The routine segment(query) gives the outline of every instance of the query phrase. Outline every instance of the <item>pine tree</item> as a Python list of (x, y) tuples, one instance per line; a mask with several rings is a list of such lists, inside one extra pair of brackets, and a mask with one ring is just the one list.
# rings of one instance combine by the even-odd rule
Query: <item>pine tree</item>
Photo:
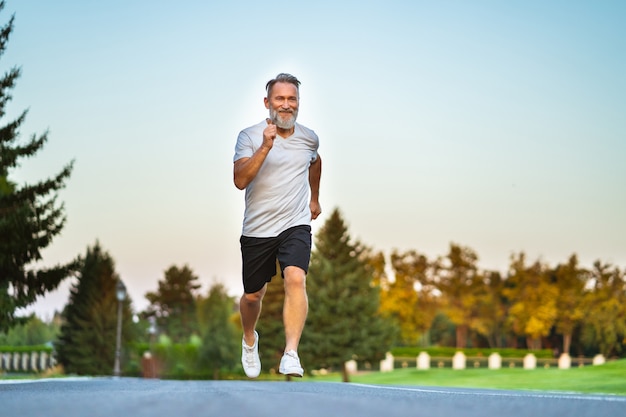
[[(93, 248), (88, 248), (77, 281), (71, 289), (69, 301), (63, 312), (64, 323), (61, 328), (61, 334), (57, 345), (58, 359), (67, 373), (83, 375), (111, 375), (114, 365), (117, 330), (118, 301), (116, 297), (116, 287), (119, 277), (115, 272), (113, 259), (96, 243)], [(123, 303), (123, 341), (130, 341), (132, 337), (132, 323), (130, 301), (127, 296)]]
[(206, 299), (199, 297), (197, 304), (198, 312), (198, 319), (202, 341), (199, 357), (201, 367), (213, 370), (213, 379), (219, 379), (221, 368), (232, 369), (238, 362), (240, 347), (238, 341), (239, 335), (231, 321), (231, 317), (233, 313), (234, 299), (230, 297), (222, 284), (215, 284), (210, 289)]
[(372, 285), (374, 274), (368, 263), (367, 249), (358, 243), (352, 243), (346, 226), (338, 210), (335, 209), (317, 234), (307, 281), (310, 308), (300, 349), (304, 364), (308, 366), (341, 369), (343, 373), (343, 380), (347, 382), (349, 378), (344, 362), (355, 358), (362, 361), (380, 360), (390, 348), (394, 334), (394, 325), (389, 321), (379, 316), (379, 288)]
[(186, 264), (182, 269), (172, 265), (166, 272), (164, 279), (159, 281), (157, 292), (147, 292), (146, 297), (151, 304), (145, 313), (149, 316), (154, 314), (157, 318), (158, 326), (175, 342), (183, 342), (188, 340), (197, 330), (195, 298), (195, 291), (201, 287), (197, 284), (198, 278)]
[[(16, 309), (25, 307), (35, 302), (36, 298), (58, 287), (59, 283), (76, 269), (78, 265), (77, 261), (48, 268), (34, 268), (32, 264), (42, 259), (41, 251), (50, 245), (52, 241), (61, 231), (66, 221), (63, 204), (57, 203), (57, 192), (64, 186), (72, 171), (72, 163), (68, 164), (55, 177), (29, 185), (19, 186), (9, 179), (10, 170), (17, 167), (21, 158), (31, 157), (41, 150), (48, 137), (47, 132), (39, 136), (34, 135), (24, 144), (18, 143), (19, 129), (26, 117), (28, 111), (23, 111), (19, 117), (0, 126), (0, 331), (5, 331), (17, 322), (14, 315)], [(0, 119), (6, 114), (5, 107), (11, 97), (10, 92), (20, 74), (20, 69), (12, 68), (0, 80)], [(0, 29), (0, 56), (5, 51), (10, 34), (13, 28), (14, 15), (7, 24)], [(4, 7), (6, 2), (0, 0), (0, 12)]]

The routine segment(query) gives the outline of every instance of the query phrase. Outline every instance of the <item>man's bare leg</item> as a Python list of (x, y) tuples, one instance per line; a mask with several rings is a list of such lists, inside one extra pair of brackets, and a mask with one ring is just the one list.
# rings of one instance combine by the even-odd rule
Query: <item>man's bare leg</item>
[(244, 293), (240, 300), (240, 312), (243, 331), (244, 342), (249, 346), (253, 346), (255, 342), (255, 337), (254, 332), (261, 310), (262, 300), (267, 288), (267, 283), (262, 289), (257, 292), (248, 294)]
[(306, 291), (306, 274), (301, 268), (294, 266), (289, 266), (284, 269), (284, 277), (285, 297), (283, 309), (283, 318), (285, 330), (286, 342), (285, 352), (292, 350), (297, 351), (300, 340), (304, 327), (308, 311), (308, 299)]

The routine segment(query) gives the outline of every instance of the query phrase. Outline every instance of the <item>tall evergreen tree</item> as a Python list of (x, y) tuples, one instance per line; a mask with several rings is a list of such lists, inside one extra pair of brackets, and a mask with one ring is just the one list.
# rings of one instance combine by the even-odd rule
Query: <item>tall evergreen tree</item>
[[(67, 373), (73, 373), (81, 375), (111, 375), (114, 365), (117, 331), (118, 301), (116, 295), (116, 287), (119, 277), (115, 272), (113, 259), (96, 243), (93, 248), (88, 248), (76, 282), (71, 289), (69, 302), (63, 312), (64, 323), (61, 328), (61, 334), (57, 345), (58, 359)], [(131, 302), (128, 296), (123, 303), (123, 341), (130, 341), (132, 334)]]
[[(32, 157), (41, 149), (47, 140), (49, 134), (34, 135), (24, 144), (18, 143), (20, 127), (25, 120), (28, 111), (24, 111), (16, 119), (0, 125), (0, 331), (6, 330), (15, 323), (14, 310), (31, 305), (40, 296), (58, 287), (59, 283), (73, 272), (79, 264), (75, 261), (47, 268), (34, 268), (33, 263), (42, 260), (41, 251), (50, 245), (52, 241), (61, 231), (65, 223), (64, 206), (57, 202), (57, 194), (71, 174), (72, 163), (68, 164), (54, 177), (34, 184), (19, 186), (9, 179), (10, 171), (18, 166), (21, 158)], [(11, 68), (0, 80), (0, 119), (6, 114), (5, 106), (11, 98), (10, 92), (20, 74), (20, 68)], [(13, 29), (14, 15), (7, 24), (0, 29), (0, 56), (6, 49), (9, 37)], [(0, 11), (4, 10), (5, 2), (0, 0)]]
[(147, 316), (156, 315), (158, 326), (175, 342), (183, 342), (188, 340), (190, 336), (197, 332), (195, 293), (200, 287), (198, 283), (198, 278), (186, 264), (181, 268), (173, 266), (166, 270), (164, 279), (158, 282), (158, 290), (154, 292), (147, 292), (146, 297), (150, 304), (146, 312)]
[(335, 209), (320, 230), (316, 238), (307, 281), (310, 309), (302, 339), (300, 351), (304, 363), (311, 367), (319, 367), (341, 369), (343, 373), (343, 380), (347, 382), (349, 378), (345, 365), (346, 361), (356, 358), (367, 361), (380, 360), (391, 346), (395, 328), (393, 324), (379, 315), (379, 288), (373, 285), (374, 274), (366, 258), (368, 251), (360, 243), (353, 243), (339, 211)]
[(240, 345), (238, 341), (239, 334), (236, 330), (231, 320), (235, 303), (232, 297), (230, 297), (222, 284), (215, 284), (210, 288), (207, 298), (199, 297), (197, 302), (198, 314), (198, 321), (200, 325), (200, 332), (202, 339), (199, 356), (200, 364), (203, 368), (209, 368), (213, 373), (213, 379), (219, 379), (221, 368), (232, 369), (238, 362)]

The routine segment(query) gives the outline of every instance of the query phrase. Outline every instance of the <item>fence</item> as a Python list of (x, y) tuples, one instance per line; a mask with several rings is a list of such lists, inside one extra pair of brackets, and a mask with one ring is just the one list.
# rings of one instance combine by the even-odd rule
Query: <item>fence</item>
[[(383, 372), (389, 372), (399, 368), (414, 368), (422, 370), (434, 368), (450, 368), (460, 370), (470, 368), (479, 368), (500, 369), (504, 367), (529, 369), (557, 367), (561, 369), (568, 369), (574, 366), (578, 367), (603, 364), (607, 360), (601, 355), (597, 355), (593, 358), (586, 358), (580, 357), (572, 358), (567, 354), (563, 354), (558, 358), (547, 359), (543, 358), (537, 359), (531, 352), (522, 358), (503, 358), (497, 353), (493, 353), (487, 357), (467, 357), (464, 353), (459, 351), (452, 357), (431, 357), (427, 352), (422, 352), (416, 357), (395, 357), (390, 353), (386, 353), (386, 358), (380, 361), (379, 367), (372, 367), (371, 364), (366, 364), (365, 369), (370, 370), (379, 370)], [(43, 351), (26, 351), (22, 352), (0, 352), (0, 372), (31, 373), (44, 371), (54, 367), (56, 363), (55, 357), (51, 352)], [(357, 372), (358, 365), (356, 361), (348, 361), (347, 366), (348, 372)]]
[(56, 361), (54, 357), (51, 353), (44, 351), (29, 351), (27, 352), (0, 352), (0, 372), (30, 373), (41, 372), (52, 368), (56, 365)]
[[(544, 368), (557, 367), (561, 369), (568, 369), (574, 366), (602, 365), (606, 361), (603, 355), (597, 355), (593, 358), (586, 358), (580, 357), (572, 358), (567, 354), (563, 354), (558, 358), (547, 359), (543, 358), (537, 358), (531, 352), (522, 358), (508, 358), (504, 359), (497, 353), (493, 353), (487, 357), (467, 357), (464, 353), (459, 351), (452, 357), (431, 357), (427, 352), (422, 352), (416, 357), (394, 357), (391, 353), (387, 353), (385, 359), (381, 360), (379, 370), (383, 372), (389, 372), (399, 368), (414, 368), (422, 370), (434, 368), (450, 368), (458, 370), (470, 368), (487, 368), (491, 369), (512, 368), (535, 369), (539, 367)], [(358, 365), (356, 361), (348, 361), (347, 366), (348, 371), (353, 373), (357, 371)]]

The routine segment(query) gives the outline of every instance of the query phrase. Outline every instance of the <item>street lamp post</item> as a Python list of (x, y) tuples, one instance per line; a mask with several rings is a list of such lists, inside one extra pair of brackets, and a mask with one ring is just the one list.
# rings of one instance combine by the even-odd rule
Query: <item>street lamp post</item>
[(153, 354), (153, 345), (154, 337), (155, 335), (157, 330), (156, 325), (156, 317), (152, 316), (151, 315), (148, 319), (149, 323), (148, 334), (149, 332), (149, 339), (150, 353)]
[(118, 280), (116, 287), (116, 295), (118, 302), (117, 325), (116, 349), (115, 354), (115, 361), (114, 368), (113, 372), (115, 377), (119, 377), (121, 372), (120, 371), (120, 365), (121, 343), (122, 319), (122, 308), (123, 302), (126, 297), (126, 288), (124, 284), (121, 280)]
[(151, 378), (156, 378), (156, 360), (153, 349), (154, 339), (155, 335), (157, 331), (156, 322), (156, 316), (151, 316), (148, 318), (150, 325), (148, 329), (149, 337), (149, 347), (150, 345), (149, 355), (147, 363), (147, 368), (145, 371), (144, 377)]

